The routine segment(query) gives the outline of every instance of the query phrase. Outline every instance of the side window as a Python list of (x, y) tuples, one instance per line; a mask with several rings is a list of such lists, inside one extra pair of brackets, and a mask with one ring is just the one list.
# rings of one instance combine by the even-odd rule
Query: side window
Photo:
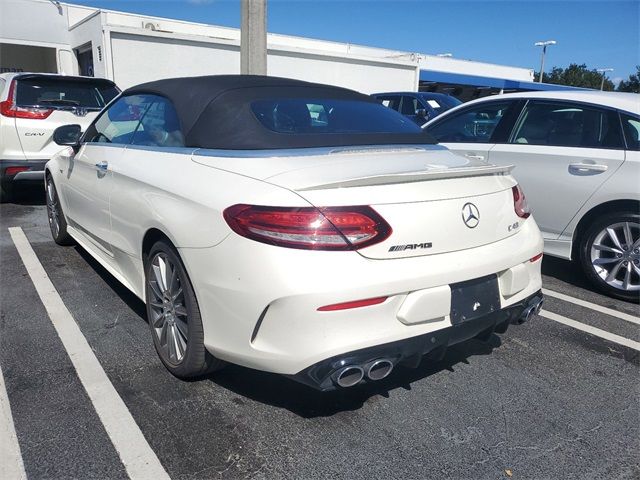
[(378, 97), (378, 101), (379, 99), (383, 105), (394, 110), (399, 111), (400, 105), (400, 101), (401, 97), (397, 96), (385, 96), (381, 97)]
[(513, 105), (513, 101), (498, 101), (483, 103), (469, 107), (446, 117), (427, 128), (427, 131), (440, 142), (463, 143), (489, 143), (494, 132), (502, 119)]
[(417, 109), (421, 108), (418, 101), (415, 97), (403, 96), (402, 101), (401, 113), (404, 115), (409, 115), (414, 116)]
[(144, 113), (141, 119), (140, 124), (135, 132), (131, 143), (134, 145), (139, 145), (165, 147), (184, 147), (184, 140), (177, 114), (174, 107), (170, 101), (163, 97), (152, 95), (144, 95), (145, 102), (149, 102), (149, 106)]
[(640, 118), (629, 116), (631, 115), (622, 114), (621, 116), (625, 139), (626, 139), (627, 150), (640, 150)]
[(619, 120), (617, 112), (572, 103), (560, 102), (546, 102), (530, 101), (525, 108), (511, 138), (510, 143), (570, 147), (597, 148), (623, 148), (623, 143)]
[(97, 120), (89, 127), (82, 141), (91, 143), (129, 144), (135, 131), (139, 124), (142, 117), (152, 102), (147, 100), (141, 95), (130, 95), (132, 96), (121, 97), (99, 116)]

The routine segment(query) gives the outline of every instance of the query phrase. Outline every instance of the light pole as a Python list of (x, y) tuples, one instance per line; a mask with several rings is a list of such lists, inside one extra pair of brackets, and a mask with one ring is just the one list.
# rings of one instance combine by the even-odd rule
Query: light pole
[(541, 65), (539, 77), (539, 83), (543, 83), (542, 82), (544, 67), (544, 63), (547, 46), (552, 45), (556, 45), (557, 42), (554, 40), (549, 40), (547, 41), (543, 41), (537, 42), (533, 45), (536, 46), (542, 46)]
[(600, 89), (602, 92), (604, 85), (605, 78), (606, 76), (606, 72), (612, 72), (615, 70), (612, 68), (600, 68), (595, 70), (598, 71), (596, 72), (602, 73), (602, 79)]

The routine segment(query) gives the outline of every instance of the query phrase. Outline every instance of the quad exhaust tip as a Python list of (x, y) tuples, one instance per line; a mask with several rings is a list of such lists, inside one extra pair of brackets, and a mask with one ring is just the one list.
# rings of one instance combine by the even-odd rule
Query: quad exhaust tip
[(394, 365), (390, 360), (384, 359), (380, 359), (370, 363), (366, 371), (366, 374), (369, 379), (375, 381), (383, 379), (389, 375), (393, 369)]
[(352, 365), (344, 367), (337, 372), (335, 376), (335, 381), (337, 385), (344, 388), (351, 387), (357, 385), (364, 377), (364, 371), (361, 367)]

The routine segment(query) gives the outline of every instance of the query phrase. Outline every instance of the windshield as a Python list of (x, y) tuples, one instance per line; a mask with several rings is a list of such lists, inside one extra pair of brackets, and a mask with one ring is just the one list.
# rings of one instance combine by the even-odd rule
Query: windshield
[(18, 80), (16, 96), (16, 104), (20, 106), (57, 106), (80, 107), (95, 109), (101, 109), (120, 92), (113, 83), (104, 81), (94, 81), (66, 79), (36, 78), (28, 78)]
[(253, 113), (264, 126), (270, 130), (278, 133), (297, 134), (342, 134), (375, 133), (420, 133), (421, 129), (413, 122), (402, 115), (378, 103), (354, 100), (323, 99), (313, 98), (275, 99), (254, 101), (251, 105)]
[(435, 111), (438, 115), (457, 106), (463, 103), (455, 97), (448, 95), (422, 95), (423, 100)]

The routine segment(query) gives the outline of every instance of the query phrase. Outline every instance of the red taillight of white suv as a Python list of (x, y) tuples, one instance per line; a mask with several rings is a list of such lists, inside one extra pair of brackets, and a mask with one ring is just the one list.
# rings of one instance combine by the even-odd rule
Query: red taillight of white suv
[(519, 184), (512, 188), (513, 197), (514, 201), (514, 209), (516, 214), (520, 217), (526, 219), (531, 215), (531, 212), (525, 197), (524, 193)]
[(12, 80), (9, 88), (7, 100), (0, 102), (0, 114), (6, 117), (32, 119), (45, 119), (49, 117), (53, 111), (53, 109), (42, 108), (38, 107), (20, 107), (15, 104), (15, 97), (16, 81)]
[(392, 231), (388, 223), (372, 208), (368, 206), (334, 207), (315, 208), (311, 207), (275, 207), (238, 204), (225, 209), (223, 214), (226, 221), (233, 231), (244, 237), (268, 244), (291, 248), (314, 250), (355, 250), (381, 242), (388, 238)]

